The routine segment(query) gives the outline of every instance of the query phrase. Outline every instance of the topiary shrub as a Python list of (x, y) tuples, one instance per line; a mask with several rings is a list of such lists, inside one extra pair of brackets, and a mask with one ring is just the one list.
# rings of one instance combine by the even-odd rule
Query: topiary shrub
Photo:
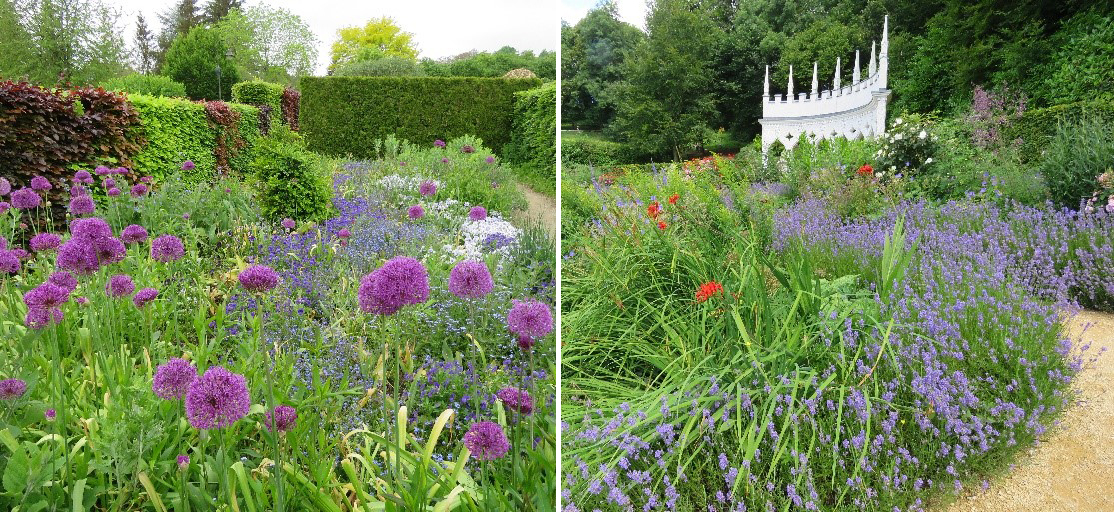
[(134, 73), (111, 79), (103, 83), (104, 89), (111, 91), (154, 96), (175, 97), (186, 97), (185, 85), (166, 76), (160, 75), (149, 75)]
[(281, 114), (284, 85), (255, 80), (238, 83), (232, 86), (232, 102), (252, 105), (258, 107), (267, 106), (272, 119), (279, 119)]
[[(193, 100), (228, 98), (231, 85), (240, 80), (234, 61), (226, 57), (226, 47), (216, 29), (198, 26), (191, 29), (187, 34), (176, 39), (167, 51), (164, 66), (165, 73), (172, 78), (184, 84), (187, 95)], [(222, 72), (219, 78), (215, 71), (218, 66)]]
[(260, 204), (266, 218), (277, 221), (286, 218), (301, 220), (315, 220), (323, 218), (330, 210), (331, 191), (322, 158), (294, 144), (271, 138), (263, 138), (257, 145), (254, 166), (255, 174), (261, 185)]

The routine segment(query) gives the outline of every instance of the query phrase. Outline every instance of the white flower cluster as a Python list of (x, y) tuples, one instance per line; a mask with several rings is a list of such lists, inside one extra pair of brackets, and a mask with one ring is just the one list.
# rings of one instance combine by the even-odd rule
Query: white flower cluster
[(379, 185), (388, 190), (394, 190), (411, 191), (417, 196), (420, 185), (426, 181), (432, 181), (437, 187), (441, 187), (442, 183), (436, 180), (429, 180), (421, 176), (402, 176), (395, 174), (381, 177), (377, 182)]
[(466, 211), (471, 207), (470, 203), (460, 201), (451, 198), (422, 205), (427, 214), (432, 214), (441, 215), (451, 209), (456, 209), (459, 205), (459, 209)]
[[(496, 254), (502, 257), (508, 256), (513, 248), (522, 232), (511, 223), (502, 219), (496, 214), (490, 214), (486, 219), (479, 221), (465, 220), (462, 226), (460, 236), (456, 244), (448, 244), (443, 247), (447, 262), (453, 262), (465, 259), (479, 259), (488, 254)], [(484, 242), (490, 235), (500, 235), (511, 242), (491, 251), (484, 247)]]

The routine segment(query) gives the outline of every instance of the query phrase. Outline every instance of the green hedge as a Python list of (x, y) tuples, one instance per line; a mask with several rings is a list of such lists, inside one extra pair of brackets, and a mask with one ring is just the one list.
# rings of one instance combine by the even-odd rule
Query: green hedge
[(185, 86), (169, 77), (161, 75), (147, 75), (136, 73), (107, 80), (102, 84), (103, 88), (110, 91), (123, 92), (131, 94), (141, 94), (154, 96), (177, 97), (186, 97)]
[(513, 111), (513, 93), (540, 86), (541, 80), (535, 79), (471, 78), (451, 77), (303, 77), (301, 83), (300, 127), (310, 149), (320, 153), (339, 156), (349, 154), (357, 158), (374, 158), (373, 141), (392, 135), (419, 144), (432, 144), (436, 139), (447, 140), (468, 134), (480, 137), (486, 146), (499, 153), (510, 140)]
[(1003, 140), (1014, 140), (1019, 138), (1023, 141), (1020, 150), (1022, 158), (1026, 161), (1035, 161), (1048, 146), (1052, 137), (1056, 134), (1058, 124), (1062, 121), (1076, 120), (1087, 117), (1093, 117), (1109, 124), (1114, 124), (1114, 102), (1106, 101), (1089, 101), (1058, 105), (1046, 108), (1030, 110), (1024, 113), (1021, 118), (1015, 121), (1003, 130)]
[(255, 80), (251, 81), (240, 82), (232, 86), (232, 102), (250, 105), (269, 105), (272, 109), (271, 114), (273, 119), (280, 119), (281, 113), (281, 102), (284, 89), (284, 85)]
[(595, 166), (621, 164), (629, 160), (627, 152), (622, 144), (602, 139), (595, 136), (572, 134), (562, 134), (561, 143), (562, 161), (567, 163), (582, 164), (590, 164)]
[[(204, 104), (182, 99), (157, 97), (142, 95), (129, 95), (129, 101), (139, 114), (141, 124), (136, 133), (146, 138), (147, 143), (134, 159), (136, 169), (161, 179), (180, 174), (187, 182), (202, 182), (212, 180), (215, 175), (215, 160), (213, 149), (216, 143), (217, 131), (211, 127), (206, 114)], [(231, 161), (233, 171), (248, 172), (254, 156), (252, 148), (259, 136), (258, 127), (258, 109), (247, 105), (229, 104), (231, 108), (241, 114), (239, 125), (240, 133), (246, 144)], [(197, 166), (191, 171), (181, 170), (181, 164), (189, 159)]]
[(557, 89), (554, 81), (537, 88), (515, 93), (514, 111), (510, 144), (506, 145), (505, 158), (536, 177), (555, 184), (556, 176), (556, 103)]

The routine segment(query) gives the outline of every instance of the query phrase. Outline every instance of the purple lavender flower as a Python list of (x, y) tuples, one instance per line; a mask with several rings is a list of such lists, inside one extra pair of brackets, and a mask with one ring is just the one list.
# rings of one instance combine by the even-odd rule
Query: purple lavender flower
[(133, 197), (138, 198), (146, 195), (148, 191), (148, 187), (143, 183), (139, 183), (130, 188), (130, 195)]
[(21, 262), (17, 255), (12, 251), (0, 249), (0, 272), (10, 274), (17, 274), (21, 269)]
[(31, 238), (30, 242), (30, 246), (32, 250), (40, 252), (57, 249), (61, 244), (61, 238), (57, 235), (53, 233), (41, 233)]
[(478, 261), (461, 261), (454, 266), (450, 273), (448, 286), (450, 292), (459, 297), (477, 299), (482, 298), (492, 291), (494, 286), (492, 277), (485, 263)]
[(497, 392), (496, 397), (503, 402), (506, 407), (522, 414), (531, 414), (533, 410), (534, 406), (532, 398), (526, 391), (511, 387), (507, 387)]
[(106, 285), (106, 294), (113, 298), (119, 298), (131, 295), (135, 289), (135, 285), (131, 277), (125, 274), (119, 274), (111, 277)]
[(292, 430), (296, 425), (297, 414), (295, 408), (287, 405), (279, 405), (272, 411), (267, 413), (264, 420), (265, 426), (269, 429), (276, 430), (280, 432), (286, 432)]
[(443, 140), (437, 139), (434, 143), (435, 147), (440, 148), (445, 148), (446, 144)]
[(107, 191), (107, 195), (111, 197), (115, 197), (120, 196), (121, 192), (118, 188), (114, 187), (112, 187)]
[(147, 230), (143, 226), (133, 224), (124, 228), (121, 235), (123, 241), (128, 244), (141, 243), (147, 240), (148, 236)]
[(513, 305), (507, 316), (508, 330), (517, 336), (528, 336), (534, 338), (540, 338), (552, 332), (554, 326), (551, 312), (546, 304), (533, 300), (520, 301), (514, 300)]
[(9, 181), (5, 178), (0, 178), (0, 196), (8, 195), (11, 191), (11, 185)]
[(427, 270), (418, 260), (401, 256), (389, 260), (382, 266), (363, 278), (358, 293), (358, 297), (361, 310), (365, 312), (383, 315), (392, 315), (407, 305), (419, 304), (428, 300), (430, 292)]
[(181, 169), (187, 171), (191, 171), (195, 169), (196, 165), (191, 160), (187, 160), (181, 165)]
[(180, 239), (176, 236), (167, 234), (168, 235), (161, 235), (153, 240), (151, 250), (151, 258), (157, 261), (165, 263), (179, 260), (184, 254), (184, 247)]
[(469, 216), (470, 220), (475, 221), (481, 221), (487, 219), (487, 212), (485, 207), (479, 206), (475, 206), (469, 210)]
[(47, 282), (59, 287), (66, 291), (67, 293), (71, 293), (76, 289), (78, 282), (76, 278), (71, 273), (64, 271), (56, 271), (50, 275)]
[(466, 446), (476, 459), (483, 461), (493, 460), (504, 457), (510, 448), (510, 444), (501, 426), (493, 422), (484, 421), (474, 423), (470, 426), (469, 431), (462, 437)]
[(289, 230), (293, 230), (296, 226), (296, 222), (290, 218), (284, 218), (281, 222), (281, 226)]
[(191, 363), (181, 358), (173, 358), (158, 367), (153, 378), (152, 389), (155, 394), (164, 400), (177, 400), (185, 398), (190, 386), (197, 378), (197, 370)]
[(34, 190), (25, 187), (16, 191), (11, 194), (11, 203), (15, 208), (24, 210), (38, 208), (43, 200)]
[(42, 191), (51, 190), (52, 186), (48, 179), (42, 176), (36, 176), (32, 178), (30, 183), (33, 190), (38, 191)]
[(187, 417), (192, 427), (204, 430), (228, 426), (247, 415), (251, 404), (249, 391), (244, 376), (233, 373), (220, 366), (212, 366), (203, 375), (189, 384), (185, 400), (185, 408)]
[(419, 219), (423, 217), (425, 213), (423, 207), (420, 205), (414, 205), (408, 208), (408, 215), (410, 219), (414, 220)]
[(431, 196), (435, 195), (437, 190), (437, 186), (435, 182), (427, 180), (421, 183), (419, 189), (420, 195), (425, 196)]
[(133, 298), (133, 304), (138, 308), (142, 308), (157, 298), (159, 291), (154, 288), (144, 288), (139, 290)]
[(18, 379), (5, 379), (0, 381), (0, 399), (7, 400), (13, 400), (21, 397), (26, 391), (27, 386), (25, 381)]
[(266, 292), (271, 290), (276, 287), (279, 281), (279, 276), (272, 268), (262, 265), (251, 265), (241, 272), (238, 277), (240, 284), (249, 291), (254, 292)]

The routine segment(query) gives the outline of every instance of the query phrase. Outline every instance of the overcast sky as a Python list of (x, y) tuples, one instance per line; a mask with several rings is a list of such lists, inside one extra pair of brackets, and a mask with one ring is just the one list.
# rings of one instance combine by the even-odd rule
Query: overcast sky
[[(647, 11), (647, 0), (616, 0), (620, 20), (631, 24), (645, 31), (645, 19)], [(560, 0), (560, 19), (574, 25), (587, 14), (587, 12), (599, 4), (601, 0)]]
[[(559, 22), (556, 3), (552, 0), (476, 0), (464, 1), (442, 0), (246, 0), (245, 6), (265, 4), (286, 9), (303, 18), (319, 40), (317, 74), (324, 74), (330, 59), (329, 50), (336, 38), (337, 30), (343, 27), (364, 24), (370, 19), (385, 16), (391, 17), (403, 30), (411, 33), (420, 53), (419, 57), (439, 59), (473, 50), (493, 51), (507, 45), (522, 51), (556, 50), (559, 40)], [(107, 4), (122, 8), (124, 17), (125, 40), (131, 45), (134, 39), (135, 16), (141, 11), (153, 31), (159, 32), (158, 13), (167, 10), (176, 0), (102, 0)], [(207, 4), (207, 0), (196, 0), (199, 5)]]

